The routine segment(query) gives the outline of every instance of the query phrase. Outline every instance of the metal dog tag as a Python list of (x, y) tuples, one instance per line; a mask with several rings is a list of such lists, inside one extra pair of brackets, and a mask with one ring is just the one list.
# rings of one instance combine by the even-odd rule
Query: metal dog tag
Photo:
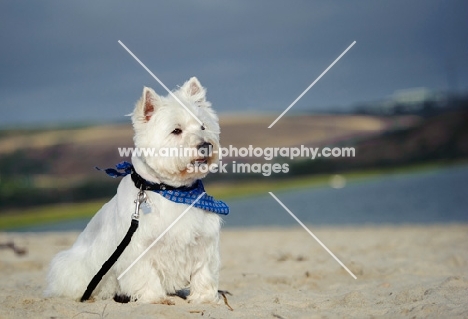
[(146, 201), (145, 202), (141, 204), (140, 208), (143, 213), (144, 214), (148, 214), (152, 212), (150, 204)]

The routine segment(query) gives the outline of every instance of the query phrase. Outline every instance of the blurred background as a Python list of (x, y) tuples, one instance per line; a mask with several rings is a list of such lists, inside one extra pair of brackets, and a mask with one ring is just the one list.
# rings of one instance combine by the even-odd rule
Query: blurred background
[[(290, 172), (264, 176), (260, 173), (240, 174), (210, 174), (205, 185), (208, 193), (228, 202), (232, 213), (226, 217), (226, 227), (266, 226), (288, 226), (297, 224), (266, 192), (272, 191), (304, 222), (313, 225), (331, 224), (468, 222), (468, 26), (466, 1), (391, 1), (385, 2), (311, 1), (188, 1), (118, 3), (107, 1), (56, 2), (44, 1), (25, 4), (4, 0), (0, 4), (0, 115), (0, 229), (17, 231), (80, 230), (97, 210), (114, 195), (119, 182), (94, 169), (112, 167), (121, 160), (117, 147), (132, 147), (132, 129), (128, 116), (145, 85), (165, 95), (165, 91), (116, 41), (121, 41), (171, 89), (195, 75), (208, 90), (208, 98), (220, 116), (222, 145), (265, 147), (355, 147), (357, 157), (286, 160), (282, 157), (260, 163), (288, 163)], [(358, 43), (270, 130), (269, 124), (354, 41)], [(226, 158), (225, 162), (258, 162), (257, 158)]]

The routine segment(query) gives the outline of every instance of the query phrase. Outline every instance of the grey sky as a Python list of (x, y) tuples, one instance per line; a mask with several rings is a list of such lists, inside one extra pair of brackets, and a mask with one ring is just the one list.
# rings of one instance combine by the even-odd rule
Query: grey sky
[(131, 111), (144, 85), (153, 87), (159, 94), (166, 94), (156, 81), (149, 76), (116, 41), (121, 40), (171, 89), (196, 75), (208, 90), (208, 96), (219, 113), (263, 112), (278, 115), (353, 41), (358, 43), (290, 111), (311, 111), (337, 107), (348, 108), (358, 102), (380, 99), (392, 94), (395, 90), (416, 87), (444, 90), (450, 87), (460, 90), (468, 90), (468, 36), (467, 1), (416, 1), (247, 1), (200, 0), (180, 1), (31, 1), (27, 3), (7, 0), (0, 3), (0, 89), (1, 127), (20, 124), (95, 121), (103, 122), (121, 119)]

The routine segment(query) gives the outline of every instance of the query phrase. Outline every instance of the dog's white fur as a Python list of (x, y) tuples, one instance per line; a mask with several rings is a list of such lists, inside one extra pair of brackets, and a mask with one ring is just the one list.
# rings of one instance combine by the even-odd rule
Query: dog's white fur
[[(194, 207), (182, 218), (118, 281), (117, 277), (189, 206), (172, 202), (153, 192), (147, 191), (147, 203), (151, 212), (145, 214), (141, 213), (139, 227), (127, 248), (94, 291), (92, 297), (99, 299), (111, 298), (117, 295), (126, 295), (139, 302), (152, 303), (167, 302), (167, 295), (190, 286), (189, 302), (218, 302), (218, 277), (220, 262), (218, 245), (221, 217)], [(79, 300), (92, 278), (114, 251), (128, 230), (138, 191), (128, 175), (122, 180), (113, 199), (102, 207), (92, 219), (71, 248), (56, 255), (50, 266), (46, 296), (62, 296)], [(171, 96), (159, 96), (151, 89), (145, 87), (132, 115), (135, 147), (143, 148), (196, 147), (204, 142), (212, 143), (214, 151), (219, 150), (219, 128), (218, 119), (205, 97), (206, 91), (194, 76), (173, 94), (195, 115), (203, 122), (205, 129)], [(187, 166), (197, 158), (185, 157), (133, 157), (132, 161), (136, 171), (146, 180), (173, 186), (189, 186), (207, 174), (195, 171), (187, 172)], [(207, 159), (209, 164), (218, 164), (218, 158), (216, 151)], [(172, 133), (177, 128), (183, 131), (179, 135)]]

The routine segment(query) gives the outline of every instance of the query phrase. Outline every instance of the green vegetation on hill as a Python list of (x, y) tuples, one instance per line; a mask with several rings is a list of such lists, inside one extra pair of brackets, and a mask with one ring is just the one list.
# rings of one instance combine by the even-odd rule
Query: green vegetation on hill
[(43, 224), (79, 218), (85, 218), (93, 216), (100, 208), (103, 204), (103, 202), (94, 202), (79, 203), (59, 204), (47, 205), (21, 210), (13, 210), (5, 212), (0, 216), (0, 229), (7, 230), (27, 226)]

